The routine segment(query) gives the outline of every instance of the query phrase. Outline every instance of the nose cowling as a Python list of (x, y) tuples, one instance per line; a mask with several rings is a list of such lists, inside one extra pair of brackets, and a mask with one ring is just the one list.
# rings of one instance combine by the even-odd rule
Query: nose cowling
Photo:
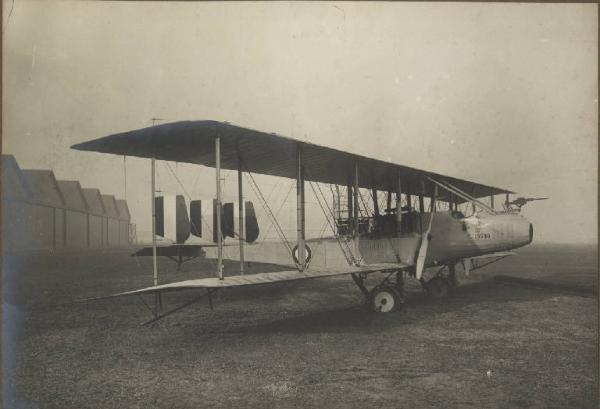
[(515, 246), (512, 248), (517, 248), (531, 243), (533, 239), (533, 227), (531, 223), (521, 215), (510, 215), (508, 221), (512, 227), (514, 234), (513, 238), (511, 240), (511, 246)]

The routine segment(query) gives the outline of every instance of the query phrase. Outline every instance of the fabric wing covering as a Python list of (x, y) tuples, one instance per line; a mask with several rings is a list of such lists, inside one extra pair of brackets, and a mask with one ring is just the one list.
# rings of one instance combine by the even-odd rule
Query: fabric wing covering
[(188, 289), (197, 289), (201, 288), (210, 289), (275, 283), (314, 278), (326, 277), (359, 273), (366, 274), (378, 272), (394, 272), (403, 267), (408, 267), (403, 264), (373, 264), (368, 266), (358, 267), (349, 266), (338, 268), (324, 268), (304, 271), (292, 270), (276, 272), (233, 276), (225, 277), (221, 280), (215, 277), (188, 280), (139, 289), (137, 290), (119, 293), (106, 297), (99, 297), (99, 299), (110, 298), (130, 295), (181, 290)]
[[(221, 165), (223, 169), (237, 170), (240, 160), (242, 171), (296, 179), (297, 169), (297, 149), (300, 148), (305, 172), (305, 180), (346, 186), (350, 181), (357, 162), (359, 170), (359, 187), (364, 188), (395, 191), (399, 174), (402, 182), (402, 192), (414, 195), (421, 193), (421, 181), (428, 177), (451, 184), (475, 198), (513, 192), (502, 189), (362, 156), (289, 138), (272, 133), (261, 132), (224, 122), (203, 120), (173, 122), (116, 134), (74, 145), (73, 149), (140, 157), (196, 164), (215, 168), (215, 137), (220, 136)], [(431, 183), (426, 183), (424, 195), (431, 196), (433, 187)], [(444, 192), (440, 192), (440, 199), (444, 200)]]

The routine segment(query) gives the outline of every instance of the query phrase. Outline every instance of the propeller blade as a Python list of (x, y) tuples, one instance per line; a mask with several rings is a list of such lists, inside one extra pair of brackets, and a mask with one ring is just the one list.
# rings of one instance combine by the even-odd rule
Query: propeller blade
[(421, 278), (424, 270), (426, 257), (427, 256), (428, 248), (431, 236), (430, 235), (433, 220), (435, 212), (430, 213), (430, 218), (427, 230), (422, 236), (418, 255), (417, 259), (416, 272), (416, 277), (419, 281)]

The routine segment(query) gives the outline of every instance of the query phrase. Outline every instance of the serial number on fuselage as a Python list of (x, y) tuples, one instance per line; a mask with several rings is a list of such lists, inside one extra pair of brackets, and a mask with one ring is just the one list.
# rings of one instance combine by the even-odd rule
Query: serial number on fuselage
[(489, 239), (491, 238), (491, 234), (489, 233), (470, 233), (468, 234), (471, 239)]

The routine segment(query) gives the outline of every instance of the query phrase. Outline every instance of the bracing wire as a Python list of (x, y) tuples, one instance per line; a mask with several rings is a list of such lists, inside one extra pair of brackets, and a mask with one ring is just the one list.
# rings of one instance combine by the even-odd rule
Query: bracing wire
[(326, 231), (328, 226), (328, 222), (327, 219), (325, 219), (323, 224), (319, 231), (319, 238), (323, 238), (324, 235)]
[(450, 192), (462, 198), (463, 199), (476, 204), (488, 212), (492, 214), (497, 213), (493, 209), (477, 199), (469, 195), (446, 181), (444, 182), (437, 181), (428, 176), (429, 180), (440, 186)]
[[(127, 198), (127, 174), (126, 159), (126, 155), (123, 156), (124, 161), (123, 163), (124, 183), (124, 199), (126, 202)], [(130, 249), (134, 251), (135, 258), (134, 256), (134, 258), (138, 268), (142, 268), (142, 267), (137, 255), (135, 255), (135, 249), (132, 245), (128, 239), (127, 244)], [(128, 234), (129, 236), (129, 232), (128, 230)]]
[[(362, 194), (359, 187), (358, 191), (358, 195), (363, 205), (364, 211), (368, 218), (368, 214), (370, 210), (367, 206)], [(361, 216), (364, 217), (363, 213), (361, 211), (360, 206), (358, 206), (358, 211)]]
[[(274, 194), (283, 184), (282, 184), (279, 179), (273, 186), (270, 191), (266, 197), (266, 200), (270, 202), (271, 198)], [(270, 233), (270, 229), (273, 225), (273, 222), (271, 219), (271, 223), (268, 228), (267, 232), (262, 234), (263, 240), (265, 240), (268, 236), (269, 231)], [(286, 199), (285, 198), (283, 203), (282, 203), (280, 208), (275, 215), (277, 218), (281, 209), (285, 203), (285, 200), (287, 199), (287, 195), (286, 194)], [(293, 188), (293, 183), (292, 186), (290, 189)], [(288, 194), (289, 196), (289, 191)]]
[(277, 180), (275, 184), (273, 186), (270, 191), (266, 196), (266, 199), (270, 201), (274, 194), (274, 193), (280, 189), (282, 185), (281, 180)]
[(256, 196), (259, 200), (267, 216), (271, 218), (272, 224), (274, 226), (279, 237), (282, 242), (290, 252), (292, 252), (292, 248), (286, 236), (274, 215), (267, 202), (255, 181), (250, 172), (246, 172), (247, 178), (250, 183), (250, 185)]
[[(275, 217), (278, 217), (290, 194), (293, 189), (294, 185), (294, 183), (292, 183), (289, 190), (288, 191), (280, 206), (275, 215)], [(264, 235), (265, 238), (267, 238), (271, 228), (273, 227), (273, 223), (271, 223), (268, 228), (265, 234)]]
[[(317, 194), (314, 187), (312, 182), (310, 182), (312, 190), (315, 195), (320, 206), (326, 217), (326, 219), (332, 231), (336, 232), (335, 226), (331, 222), (324, 208), (327, 207), (327, 211), (329, 212), (335, 223), (335, 216), (332, 209), (330, 209), (327, 203), (323, 193), (318, 183), (316, 183), (318, 189), (325, 204), (325, 206), (321, 203), (321, 200)], [(354, 265), (358, 262), (354, 255), (352, 250), (346, 241), (342, 241), (339, 235), (334, 233), (334, 235), (343, 254), (347, 261), (350, 265)], [(344, 243), (346, 248), (344, 250)]]
[(279, 224), (268, 203), (250, 171), (246, 167), (244, 162), (240, 160), (241, 164), (246, 170), (245, 174), (249, 182), (252, 189), (259, 200), (263, 208), (267, 214), (271, 219), (274, 226), (279, 237), (290, 252), (291, 255), (292, 251), (292, 247), (289, 242), (283, 230)]
[[(334, 232), (336, 231), (335, 226), (331, 224), (331, 220), (329, 219), (330, 215), (335, 224), (335, 216), (333, 210), (329, 206), (326, 199), (324, 194), (321, 189), (319, 184), (316, 183), (318, 189), (325, 204), (325, 206), (321, 203), (321, 199), (318, 195), (312, 181), (309, 181), (309, 183), (317, 201), (323, 212), (329, 225)], [(353, 254), (347, 242), (345, 242), (347, 249), (346, 251), (338, 234), (334, 234), (342, 252), (347, 261), (351, 265), (356, 265), (356, 259)], [(325, 209), (326, 206), (327, 212)]]
[[(167, 167), (174, 177), (180, 186), (184, 193), (188, 198), (191, 202), (192, 199), (177, 175), (173, 170), (167, 161), (165, 163)], [(210, 235), (213, 236), (213, 232), (210, 228), (210, 226), (203, 216), (201, 214), (201, 222), (204, 222), (208, 230)], [(197, 232), (199, 230), (190, 218), (190, 222)], [(215, 261), (218, 263), (218, 260)]]

